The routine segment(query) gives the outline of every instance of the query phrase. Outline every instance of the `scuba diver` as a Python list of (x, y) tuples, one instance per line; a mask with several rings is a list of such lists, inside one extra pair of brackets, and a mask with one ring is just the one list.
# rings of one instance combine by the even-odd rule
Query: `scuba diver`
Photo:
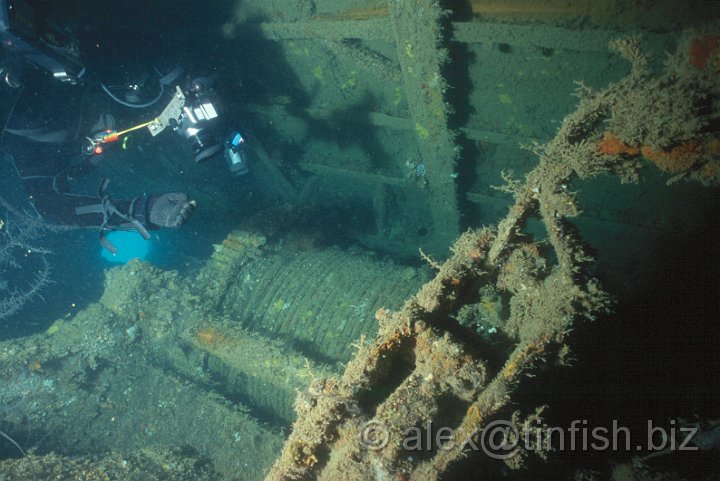
[[(218, 99), (210, 79), (197, 78), (180, 87), (176, 83), (183, 72), (179, 67), (164, 73), (157, 72), (115, 85), (100, 82), (95, 72), (87, 72), (80, 59), (80, 42), (65, 30), (42, 18), (22, 0), (0, 0), (0, 78), (5, 89), (17, 92), (5, 127), (0, 136), (0, 147), (9, 155), (37, 213), (50, 224), (99, 228), (101, 244), (113, 253), (117, 250), (104, 235), (109, 230), (135, 230), (148, 240), (150, 230), (179, 227), (186, 223), (197, 207), (197, 203), (182, 192), (143, 194), (131, 199), (112, 199), (107, 192), (108, 180), (102, 180), (95, 196), (73, 193), (70, 187), (73, 180), (90, 172), (99, 164), (107, 147), (132, 131), (147, 128), (153, 137), (170, 127), (193, 144), (195, 161), (204, 161), (223, 151), (232, 173), (242, 175), (248, 171), (242, 135), (235, 130), (224, 142), (220, 140), (223, 127)], [(162, 105), (169, 99), (162, 113), (155, 119), (117, 132), (113, 115), (103, 113), (93, 125), (83, 125), (85, 99), (90, 88), (124, 107), (142, 109)]]

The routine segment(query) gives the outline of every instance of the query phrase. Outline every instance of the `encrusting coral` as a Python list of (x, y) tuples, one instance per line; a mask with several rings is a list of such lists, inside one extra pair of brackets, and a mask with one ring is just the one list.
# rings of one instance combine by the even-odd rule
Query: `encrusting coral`
[(655, 148), (649, 145), (635, 146), (629, 145), (619, 139), (617, 135), (607, 130), (598, 145), (598, 152), (603, 155), (618, 155), (635, 156), (640, 155), (653, 162), (657, 167), (666, 172), (674, 174), (687, 171), (698, 166), (703, 166), (699, 173), (700, 178), (710, 181), (717, 177), (717, 169), (720, 165), (716, 157), (720, 152), (720, 139), (712, 138), (700, 142), (694, 141), (689, 141), (669, 149)]
[(628, 166), (628, 158), (643, 156), (663, 171), (673, 175), (667, 183), (683, 179), (708, 184), (720, 184), (720, 140), (717, 129), (717, 112), (720, 105), (720, 81), (717, 76), (720, 63), (720, 36), (693, 29), (681, 36), (676, 52), (667, 58), (664, 71), (654, 75), (648, 71), (647, 62), (638, 47), (638, 39), (617, 41), (612, 46), (633, 64), (633, 71), (615, 90), (607, 108), (607, 127), (596, 144), (596, 153)]
[[(579, 108), (565, 119), (552, 142), (535, 148), (540, 163), (522, 180), (509, 180), (503, 190), (512, 193), (516, 201), (498, 227), (467, 231), (454, 243), (452, 257), (443, 264), (432, 263), (438, 274), (398, 311), (378, 310), (379, 331), (374, 341), (361, 341), (341, 377), (318, 381), (324, 388), (323, 395), (309, 402), (302, 392), (297, 400), (298, 419), (282, 453), (266, 481), (315, 477), (320, 480), (437, 479), (467, 453), (468, 441), (509, 406), (517, 386), (528, 380), (530, 372), (553, 360), (560, 364), (569, 350), (564, 340), (573, 324), (582, 319), (592, 319), (611, 304), (609, 298), (585, 269), (592, 261), (569, 218), (580, 214), (575, 195), (567, 186), (574, 179), (588, 179), (602, 173), (612, 172), (628, 182), (639, 178), (640, 153), (662, 169), (681, 177), (706, 183), (718, 183), (718, 142), (711, 129), (711, 119), (704, 112), (715, 111), (719, 91), (716, 73), (694, 64), (711, 65), (716, 51), (709, 39), (691, 52), (690, 43), (704, 33), (688, 32), (660, 75), (651, 75), (637, 39), (622, 39), (611, 45), (634, 65), (629, 76), (597, 92), (581, 86)], [(508, 320), (497, 324), (505, 343), (489, 344), (486, 338), (461, 335), (448, 324), (471, 299), (482, 302), (479, 292), (503, 291), (510, 296)], [(414, 459), (400, 448), (405, 430), (443, 415), (442, 400), (449, 397), (458, 401), (453, 448), (440, 450), (423, 459)], [(518, 233), (529, 216), (538, 216), (547, 230), (547, 254)], [(371, 447), (363, 446), (357, 440), (365, 435)]]

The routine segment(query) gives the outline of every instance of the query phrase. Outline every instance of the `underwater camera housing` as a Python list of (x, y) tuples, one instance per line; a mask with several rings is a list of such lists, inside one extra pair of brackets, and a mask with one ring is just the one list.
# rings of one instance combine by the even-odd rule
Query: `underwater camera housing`
[(192, 143), (195, 162), (203, 162), (222, 151), (227, 162), (230, 172), (235, 175), (243, 175), (249, 171), (248, 159), (245, 140), (239, 130), (231, 130), (223, 137), (220, 133), (225, 127), (219, 103), (219, 97), (211, 87), (211, 80), (203, 78), (199, 78), (192, 81), (190, 87), (184, 90), (177, 86), (175, 94), (163, 111), (157, 118), (146, 124), (151, 134), (156, 136), (169, 126)]
[(175, 130), (193, 144), (195, 162), (203, 162), (221, 151), (223, 146), (219, 133), (221, 125), (221, 111), (219, 107), (219, 98), (206, 79), (195, 79), (187, 92), (185, 105), (183, 107)]

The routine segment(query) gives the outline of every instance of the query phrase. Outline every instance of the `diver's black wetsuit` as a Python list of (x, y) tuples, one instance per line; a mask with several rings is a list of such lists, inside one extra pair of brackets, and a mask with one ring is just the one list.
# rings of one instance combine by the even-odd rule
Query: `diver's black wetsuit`
[(100, 159), (84, 155), (81, 151), (82, 138), (79, 133), (85, 129), (90, 129), (89, 125), (79, 125), (81, 98), (87, 87), (62, 84), (52, 79), (33, 79), (33, 84), (24, 87), (16, 101), (12, 114), (8, 121), (0, 146), (11, 158), (34, 207), (43, 218), (54, 224), (84, 226), (99, 226), (104, 222), (101, 212), (78, 215), (76, 208), (99, 204), (98, 197), (69, 193), (69, 179), (89, 173)]
[[(162, 227), (178, 227), (186, 222), (196, 208), (196, 203), (182, 193), (174, 192), (155, 195), (143, 195), (131, 200), (113, 200), (105, 194), (106, 183), (101, 183), (96, 196), (75, 194), (69, 190), (70, 180), (89, 171), (99, 160), (93, 153), (95, 143), (85, 144), (85, 136), (94, 136), (107, 125), (90, 125), (102, 110), (102, 106), (84, 101), (99, 99), (101, 82), (94, 82), (80, 62), (83, 43), (45, 17), (47, 6), (40, 3), (13, 9), (7, 0), (0, 0), (0, 88), (19, 90), (4, 129), (1, 133), (0, 147), (9, 155), (34, 207), (41, 216), (51, 223), (74, 226), (98, 226), (102, 232), (109, 229), (135, 229), (147, 239), (147, 230)], [(94, 44), (85, 40), (86, 52), (91, 52), (101, 44), (96, 40)], [(113, 251), (114, 247), (100, 234), (106, 248)], [(90, 152), (83, 154), (83, 143)]]
[(181, 193), (169, 193), (157, 195), (144, 195), (131, 200), (118, 200), (107, 197), (101, 188), (96, 196), (75, 194), (70, 191), (70, 180), (89, 173), (99, 162), (100, 156), (84, 154), (82, 150), (84, 136), (106, 127), (83, 125), (80, 119), (97, 118), (97, 111), (91, 115), (82, 112), (84, 95), (97, 99), (97, 92), (87, 92), (93, 86), (68, 85), (43, 76), (38, 76), (20, 92), (2, 137), (1, 147), (11, 158), (33, 205), (42, 217), (53, 224), (76, 226), (96, 226), (105, 229), (135, 229), (147, 237), (147, 230), (162, 227), (178, 227), (187, 220), (195, 208), (195, 203)]
[(51, 223), (67, 225), (98, 226), (102, 224), (102, 214), (77, 216), (74, 208), (98, 203), (98, 197), (73, 195), (69, 191), (68, 179), (91, 170), (93, 158), (83, 159), (80, 150), (79, 125), (72, 125), (70, 119), (80, 119), (75, 102), (85, 87), (61, 84), (51, 79), (35, 79), (33, 85), (24, 87), (16, 101), (12, 114), (2, 135), (2, 149), (9, 154), (33, 204), (40, 215)]

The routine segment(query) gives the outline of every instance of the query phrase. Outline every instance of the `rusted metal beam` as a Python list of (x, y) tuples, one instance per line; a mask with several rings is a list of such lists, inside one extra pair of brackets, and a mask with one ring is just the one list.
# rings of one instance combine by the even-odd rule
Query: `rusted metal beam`
[(424, 167), (428, 188), (431, 214), (434, 227), (433, 238), (436, 252), (444, 254), (447, 247), (458, 234), (460, 229), (460, 218), (455, 181), (456, 174), (455, 163), (459, 150), (455, 140), (455, 133), (448, 127), (448, 107), (443, 97), (447, 86), (441, 70), (447, 59), (447, 51), (441, 47), (442, 39), (441, 21), (445, 13), (435, 0), (418, 0), (411, 5), (407, 2), (399, 0), (388, 0), (388, 10), (402, 74), (404, 88)]
[[(618, 33), (608, 30), (598, 29), (581, 31), (560, 27), (544, 25), (540, 29), (535, 25), (524, 25), (481, 22), (452, 22), (452, 41), (471, 44), (507, 44), (517, 46), (538, 47), (583, 52), (606, 52), (608, 43)], [(295, 39), (340, 41), (346, 39), (372, 40), (390, 42), (394, 41), (391, 19), (385, 18), (376, 18), (367, 20), (337, 20), (294, 22), (267, 22), (261, 24), (261, 28), (266, 37), (273, 40), (288, 40)], [(646, 33), (645, 36), (660, 37), (658, 34)]]

